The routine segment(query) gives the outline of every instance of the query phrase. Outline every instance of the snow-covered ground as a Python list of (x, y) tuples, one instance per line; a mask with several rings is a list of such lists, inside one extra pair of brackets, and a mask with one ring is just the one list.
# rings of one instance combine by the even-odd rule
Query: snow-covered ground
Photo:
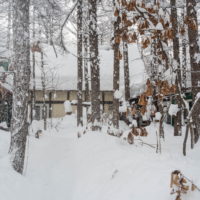
[[(101, 132), (89, 132), (78, 139), (75, 116), (71, 115), (61, 119), (53, 120), (51, 130), (50, 128), (41, 135), (40, 139), (36, 139), (33, 135), (30, 135), (27, 145), (27, 152), (24, 177), (15, 173), (9, 165), (9, 157), (7, 153), (9, 145), (10, 135), (6, 132), (0, 131), (0, 199), (3, 200), (174, 200), (175, 196), (170, 195), (170, 175), (172, 171), (176, 169), (181, 170), (183, 174), (192, 180), (196, 185), (200, 186), (200, 161), (199, 157), (200, 149), (200, 144), (196, 145), (194, 150), (188, 150), (187, 157), (182, 156), (182, 137), (172, 137), (173, 130), (171, 126), (165, 125), (165, 141), (162, 141), (162, 154), (157, 154), (155, 149), (147, 145), (142, 146), (137, 139), (134, 145), (127, 144), (123, 139), (107, 135), (105, 126)], [(142, 139), (149, 144), (156, 144), (156, 130), (153, 124), (148, 128), (149, 136)], [(194, 191), (187, 194), (181, 200), (200, 200), (200, 192)], [(42, 127), (42, 122), (34, 122), (32, 132)], [(121, 122), (121, 127), (125, 130), (130, 129)]]

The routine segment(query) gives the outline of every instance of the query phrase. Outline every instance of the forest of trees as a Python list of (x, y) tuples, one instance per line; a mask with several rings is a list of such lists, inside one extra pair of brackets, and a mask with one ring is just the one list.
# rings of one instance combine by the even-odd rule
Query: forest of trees
[[(77, 90), (77, 126), (83, 127), (83, 87), (86, 92), (86, 100), (91, 103), (91, 115), (87, 118), (91, 125), (91, 130), (101, 130), (100, 87), (100, 69), (99, 47), (102, 43), (110, 45), (113, 50), (113, 89), (112, 122), (113, 132), (118, 131), (120, 114), (119, 110), (120, 100), (118, 96), (120, 73), (120, 63), (122, 63), (124, 72), (124, 102), (130, 107), (129, 101), (131, 97), (130, 88), (129, 61), (129, 54), (135, 53), (129, 51), (128, 46), (133, 43), (137, 44), (148, 75), (146, 90), (140, 96), (139, 102), (141, 106), (140, 113), (146, 112), (147, 98), (152, 96), (152, 102), (161, 116), (159, 120), (159, 136), (164, 137), (163, 123), (170, 107), (165, 107), (163, 103), (167, 97), (178, 108), (174, 119), (174, 136), (184, 135), (183, 154), (186, 155), (186, 146), (188, 135), (191, 134), (191, 149), (198, 142), (200, 130), (200, 60), (198, 4), (197, 0), (125, 0), (71, 0), (0, 0), (0, 10), (5, 16), (6, 26), (0, 33), (0, 38), (4, 38), (5, 42), (4, 48), (12, 53), (10, 67), (14, 76), (13, 100), (12, 109), (11, 136), (10, 152), (12, 156), (12, 165), (17, 172), (22, 173), (23, 169), (27, 137), (30, 123), (28, 107), (30, 78), (35, 78), (35, 52), (41, 52), (40, 43), (46, 43), (52, 46), (56, 50), (55, 46), (59, 46), (63, 51), (68, 52), (66, 44), (68, 37), (68, 31), (72, 34), (77, 45), (77, 67), (78, 71)], [(185, 92), (190, 92), (192, 96), (192, 106), (185, 100)], [(33, 87), (32, 102), (32, 110), (34, 110), (34, 89)], [(171, 74), (170, 81), (165, 75), (168, 70)], [(183, 126), (187, 127), (183, 133)]]

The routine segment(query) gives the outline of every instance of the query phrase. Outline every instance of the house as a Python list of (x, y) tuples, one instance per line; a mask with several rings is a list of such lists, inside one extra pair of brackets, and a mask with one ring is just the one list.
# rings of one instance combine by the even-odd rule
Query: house
[[(44, 104), (47, 112), (47, 117), (53, 118), (57, 118), (65, 116), (64, 103), (67, 99), (71, 102), (74, 114), (76, 111), (77, 87), (77, 68), (76, 45), (70, 43), (67, 45), (68, 51), (67, 53), (62, 51), (59, 47), (55, 47), (45, 44), (40, 44), (43, 54), (42, 56), (41, 51), (35, 52), (35, 78), (33, 78), (33, 67), (32, 67), (29, 102), (31, 107), (33, 96), (35, 100), (35, 119), (39, 120), (43, 118)], [(100, 92), (101, 108), (102, 112), (112, 112), (113, 94), (113, 51), (110, 46), (102, 45), (99, 50), (100, 68)], [(144, 89), (146, 80), (144, 66), (141, 56), (137, 47), (137, 45), (130, 45), (129, 48), (130, 82), (132, 96), (138, 96)], [(5, 57), (0, 60), (2, 74), (6, 75), (1, 83), (1, 87), (7, 91), (7, 95), (2, 98), (1, 102), (3, 105), (3, 101), (11, 101), (12, 97), (13, 73), (9, 71), (9, 60)], [(120, 90), (123, 94), (124, 90), (123, 61), (122, 59), (120, 69)], [(85, 101), (85, 89), (83, 86), (83, 106), (88, 107), (90, 103)], [(0, 110), (3, 112), (7, 112), (10, 118), (11, 108), (11, 103), (10, 102), (7, 111)], [(33, 66), (33, 60), (31, 60), (31, 66)], [(89, 81), (90, 79), (90, 68), (89, 70)], [(7, 120), (9, 124), (9, 120)]]
[[(73, 112), (76, 112), (77, 86), (77, 66), (76, 49), (76, 45), (70, 44), (67, 45), (68, 49), (68, 53), (64, 53), (58, 48), (56, 48), (56, 53), (54, 47), (42, 43), (41, 48), (44, 54), (42, 62), (41, 52), (35, 52), (36, 60), (35, 74), (36, 78), (31, 80), (31, 90), (32, 96), (34, 96), (33, 91), (34, 83), (36, 88), (35, 93), (36, 104), (35, 115), (36, 120), (42, 119), (43, 115), (43, 107), (45, 102), (48, 117), (61, 117), (65, 116), (64, 106), (64, 102), (67, 100), (71, 101), (73, 109)], [(109, 46), (100, 46), (99, 54), (100, 60), (100, 92), (101, 108), (103, 112), (112, 112), (113, 94), (113, 50)], [(131, 95), (136, 96), (144, 90), (146, 79), (144, 71), (144, 65), (137, 47), (137, 45), (130, 45), (129, 48), (130, 55), (129, 59), (130, 69), (130, 75)], [(120, 72), (120, 89), (122, 93), (124, 92), (123, 61), (121, 61)], [(88, 106), (88, 102), (85, 102), (85, 91), (83, 86), (83, 101), (83, 106)], [(85, 84), (83, 81), (83, 85)]]

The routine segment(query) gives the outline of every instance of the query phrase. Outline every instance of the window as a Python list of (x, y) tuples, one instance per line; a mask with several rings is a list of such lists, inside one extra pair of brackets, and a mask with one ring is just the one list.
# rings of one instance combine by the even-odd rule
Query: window
[[(35, 115), (34, 119), (37, 120), (42, 120), (44, 118), (43, 113), (44, 115), (43, 108), (43, 104), (36, 104), (35, 109)], [(44, 105), (46, 106), (47, 118), (49, 117), (49, 105), (48, 104)]]

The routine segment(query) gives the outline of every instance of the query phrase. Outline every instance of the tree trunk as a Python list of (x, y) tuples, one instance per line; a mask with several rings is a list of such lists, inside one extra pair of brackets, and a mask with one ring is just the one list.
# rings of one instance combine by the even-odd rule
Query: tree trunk
[(183, 148), (183, 155), (186, 156), (186, 149), (187, 141), (189, 133), (189, 126), (191, 125), (187, 124), (186, 128), (185, 139), (184, 137)]
[(90, 101), (89, 84), (89, 78), (88, 63), (88, 40), (87, 36), (84, 36), (84, 73), (85, 89), (85, 101), (88, 102)]
[[(170, 0), (171, 6), (171, 16), (172, 20), (173, 38), (173, 51), (174, 63), (176, 66), (177, 74), (176, 81), (176, 85), (177, 87), (181, 87), (181, 73), (180, 64), (179, 49), (179, 45), (178, 30), (177, 13), (176, 4), (176, 0)], [(179, 111), (178, 110), (176, 117), (175, 115), (174, 131), (174, 135), (177, 136), (181, 135), (182, 119), (182, 113), (180, 97), (179, 98), (178, 94), (176, 100), (178, 105)]]
[(13, 3), (13, 49), (14, 55), (13, 59), (14, 73), (13, 104), (12, 113), (11, 138), (11, 143), (10, 148), (12, 167), (18, 172), (22, 174), (23, 172), (25, 155), (26, 143), (28, 132), (27, 112), (28, 110), (28, 97), (30, 78), (30, 56), (29, 33), (29, 0), (14, 0)]
[(46, 96), (46, 88), (45, 79), (46, 81), (44, 66), (44, 56), (42, 51), (41, 53), (41, 78), (42, 88), (42, 92), (43, 104), (42, 111), (44, 126), (44, 130), (48, 129), (47, 128), (47, 113), (46, 98), (45, 100)]
[[(182, 37), (182, 91), (185, 92), (186, 92), (187, 84), (187, 70), (186, 72), (187, 68), (187, 36), (186, 34), (188, 33), (184, 33)], [(187, 28), (184, 21), (185, 17), (185, 10), (183, 7), (182, 16), (182, 22), (181, 24), (183, 29), (184, 27), (185, 31)]]
[[(192, 88), (193, 100), (194, 102), (197, 93), (200, 92), (200, 61), (198, 57), (200, 52), (200, 50), (198, 44), (198, 25), (197, 18), (196, 5), (196, 1), (194, 0), (186, 0), (187, 15), (189, 20), (188, 23), (188, 28), (189, 48), (190, 55), (191, 69), (191, 78)], [(200, 117), (199, 119), (200, 111), (200, 104), (199, 106), (192, 116), (193, 117), (194, 127), (194, 133), (195, 141), (196, 143), (198, 139), (200, 134)]]
[[(119, 51), (120, 53), (119, 44), (120, 43), (114, 42), (113, 46), (114, 50), (114, 55), (113, 78), (113, 126), (118, 129), (119, 127), (119, 100), (120, 99), (116, 98), (116, 92), (119, 91), (119, 78), (120, 60), (119, 56), (120, 58)], [(114, 38), (116, 38), (118, 33), (117, 33), (119, 29), (119, 24), (117, 20), (114, 23)], [(114, 7), (116, 6), (116, 2), (117, 1), (113, 0)]]
[[(35, 53), (33, 50), (32, 55), (32, 79), (33, 89), (31, 97), (31, 121), (35, 120), (34, 119), (35, 104), (36, 100), (36, 85), (35, 70)], [(33, 33), (32, 38), (33, 36), (33, 42), (35, 39), (35, 7), (33, 7)]]
[(128, 46), (127, 42), (124, 41), (123, 44), (123, 51), (124, 67), (124, 77), (125, 93), (125, 101), (127, 101), (128, 102), (130, 98), (130, 80), (129, 69), (128, 50)]
[[(89, 37), (88, 39), (89, 33), (88, 29), (89, 23), (88, 24), (89, 20), (88, 5), (88, 1), (84, 1), (83, 4), (83, 35), (83, 39), (84, 57), (83, 61), (84, 63), (84, 76), (85, 94), (85, 101), (87, 102), (91, 102), (90, 97), (89, 76), (89, 65), (88, 67), (89, 61)], [(89, 108), (90, 107), (86, 106), (86, 110), (87, 122), (89, 122), (89, 119), (90, 117), (88, 112)]]
[(97, 0), (89, 0), (89, 17), (90, 15), (89, 24), (89, 32), (90, 52), (90, 56), (91, 76), (91, 99), (92, 117), (91, 119), (92, 123), (92, 130), (98, 130), (101, 128), (100, 125), (100, 79), (99, 64), (98, 47), (98, 43), (97, 24)]
[[(199, 84), (200, 76), (200, 62), (196, 55), (199, 54), (199, 47), (197, 42), (198, 38), (198, 25), (197, 20), (196, 5), (196, 1), (194, 0), (187, 0), (186, 3), (187, 11), (187, 15), (191, 21), (190, 22), (188, 25), (188, 27), (189, 47), (191, 62), (191, 69), (192, 87), (192, 91), (194, 98), (199, 91), (200, 93), (200, 82)], [(195, 26), (193, 27), (192, 28), (192, 24), (193, 22)]]
[(83, 44), (82, 35), (82, 0), (78, 0), (77, 9), (77, 64), (78, 68), (77, 73), (78, 71), (77, 79), (78, 77), (77, 84), (77, 126), (83, 126), (83, 115), (82, 98), (82, 93), (83, 75), (83, 59), (82, 42)]
[(84, 73), (85, 89), (85, 101), (88, 102), (90, 101), (89, 82), (89, 71), (88, 67), (89, 55), (89, 28), (88, 30), (89, 22), (88, 24), (89, 20), (88, 5), (88, 1), (85, 1), (83, 4), (83, 36), (84, 55)]
[(10, 46), (11, 42), (10, 44), (11, 38), (11, 28), (12, 14), (12, 1), (10, 0), (8, 0), (8, 5), (9, 3), (8, 8), (8, 19), (7, 34), (7, 49), (10, 50)]

